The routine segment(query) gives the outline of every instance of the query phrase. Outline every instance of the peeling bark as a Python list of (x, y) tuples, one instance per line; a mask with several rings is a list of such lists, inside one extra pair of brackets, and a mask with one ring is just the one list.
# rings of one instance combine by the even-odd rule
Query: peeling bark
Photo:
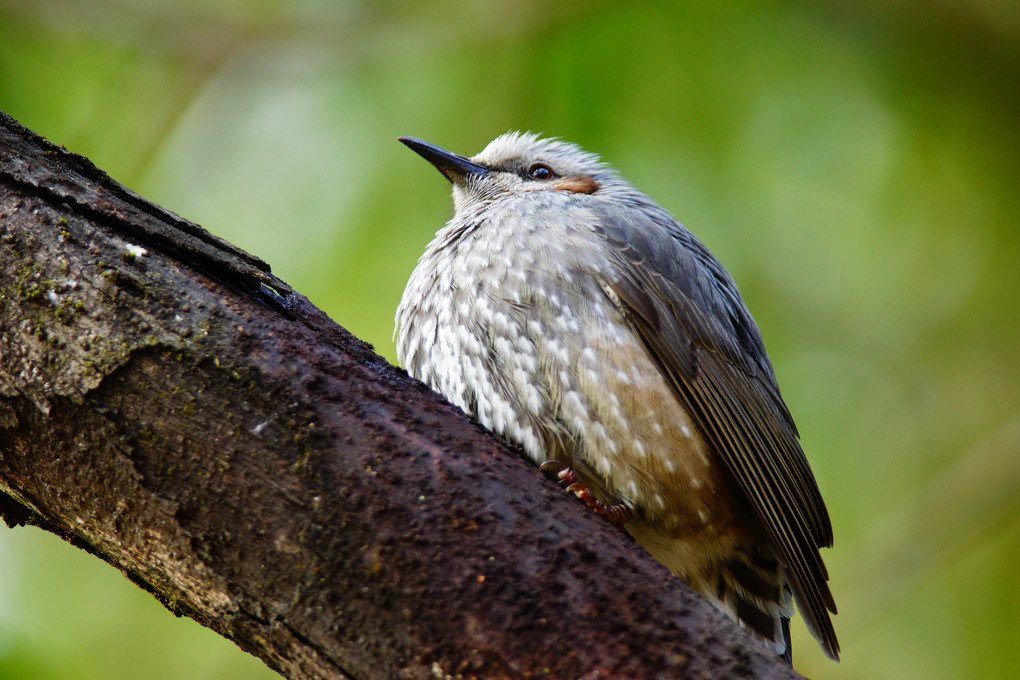
[(256, 655), (287, 678), (799, 678), (618, 531), (594, 515), (430, 390), (391, 366), (270, 273), (268, 265), (118, 185), (84, 158), (60, 150), (0, 113), (0, 492), (0, 512), (11, 525), (29, 523), (49, 530), (118, 568), (177, 615), (188, 615)]

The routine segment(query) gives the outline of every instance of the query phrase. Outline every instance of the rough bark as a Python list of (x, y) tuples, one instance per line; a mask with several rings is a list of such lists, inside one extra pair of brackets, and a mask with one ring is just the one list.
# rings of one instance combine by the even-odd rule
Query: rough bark
[(123, 188), (86, 160), (53, 146), (0, 113), (0, 492), (0, 511), (10, 524), (29, 523), (48, 529), (118, 568), (177, 615), (187, 615), (230, 639), (289, 678), (799, 678), (614, 529), (435, 394), (390, 365), (276, 278), (264, 263)]

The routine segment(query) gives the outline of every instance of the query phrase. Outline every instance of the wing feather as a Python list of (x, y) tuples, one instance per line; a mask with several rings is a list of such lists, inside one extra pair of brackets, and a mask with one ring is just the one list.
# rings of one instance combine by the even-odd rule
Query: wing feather
[(613, 270), (609, 290), (684, 405), (737, 484), (784, 566), (808, 627), (831, 657), (838, 658), (839, 647), (828, 612), (837, 612), (828, 584), (828, 574), (817, 549), (833, 544), (830, 518), (798, 440), (795, 425), (782, 399), (759, 332), (731, 279), (711, 254), (688, 231), (663, 213), (658, 220), (630, 209), (624, 213), (607, 205), (597, 220), (609, 245)]

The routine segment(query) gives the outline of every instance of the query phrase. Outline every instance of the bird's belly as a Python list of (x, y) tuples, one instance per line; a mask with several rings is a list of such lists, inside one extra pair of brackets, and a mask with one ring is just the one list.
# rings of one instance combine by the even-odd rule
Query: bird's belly
[(714, 541), (733, 521), (733, 495), (717, 461), (660, 370), (601, 283), (601, 275), (571, 267), (551, 236), (544, 244), (549, 256), (535, 259), (534, 248), (500, 248), (494, 257), (491, 243), (467, 239), (459, 244), (458, 259), (431, 279), (412, 277), (412, 283), (424, 287), (405, 295), (406, 300), (430, 302), (428, 308), (407, 307), (403, 322), (420, 324), (416, 343), (403, 348), (402, 359), (412, 373), (440, 391), (489, 429), (520, 445), (537, 464), (554, 458), (573, 468), (595, 496), (610, 504), (624, 503), (652, 527), (669, 533), (680, 532), (694, 540)]
[(646, 521), (666, 531), (709, 537), (721, 534), (733, 518), (733, 495), (716, 459), (689, 414), (684, 409), (657, 364), (648, 355), (643, 345), (631, 335), (630, 328), (610, 318), (608, 323), (589, 323), (589, 332), (581, 334), (587, 345), (580, 351), (572, 372), (573, 381), (563, 404), (561, 419), (577, 435), (573, 464), (583, 478), (589, 476), (610, 495), (606, 502), (624, 502)]

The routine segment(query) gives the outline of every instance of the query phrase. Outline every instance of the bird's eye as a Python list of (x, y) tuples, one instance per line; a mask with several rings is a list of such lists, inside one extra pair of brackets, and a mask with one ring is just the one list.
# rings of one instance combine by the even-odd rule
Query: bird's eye
[(543, 163), (535, 163), (529, 168), (528, 173), (529, 177), (536, 180), (546, 180), (552, 178), (554, 173), (549, 166)]

